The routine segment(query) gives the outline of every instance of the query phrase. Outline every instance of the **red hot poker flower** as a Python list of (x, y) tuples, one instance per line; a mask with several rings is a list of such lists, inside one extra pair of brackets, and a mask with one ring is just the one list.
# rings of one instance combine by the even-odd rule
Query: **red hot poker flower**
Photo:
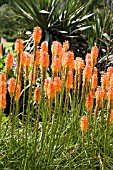
[(48, 52), (48, 43), (49, 42), (45, 41), (41, 43), (41, 50), (39, 51), (44, 52)]
[(54, 77), (54, 82), (56, 86), (56, 92), (59, 92), (62, 86), (62, 82), (59, 77)]
[(49, 56), (47, 52), (42, 52), (40, 55), (40, 65), (42, 69), (44, 68), (48, 68), (49, 64)]
[(64, 42), (63, 43), (63, 48), (65, 52), (69, 50), (69, 41), (68, 40)]
[(6, 82), (2, 81), (1, 83), (0, 81), (0, 94), (2, 94), (6, 95)]
[(88, 120), (87, 116), (82, 116), (81, 118), (81, 122), (80, 126), (83, 134), (84, 133), (87, 131), (88, 127)]
[(20, 85), (17, 85), (16, 89), (15, 100), (17, 103), (20, 97), (21, 89)]
[(4, 81), (5, 83), (6, 79), (6, 74), (5, 73), (1, 73), (0, 76), (0, 82)]
[(14, 78), (10, 78), (8, 82), (8, 89), (10, 96), (13, 96), (15, 90), (16, 84), (16, 82)]
[(73, 88), (73, 72), (72, 71), (68, 71), (68, 73), (66, 83), (66, 88), (68, 89)]
[(61, 61), (62, 55), (62, 44), (61, 43), (57, 41), (53, 41), (52, 44), (51, 48), (52, 54), (52, 55), (57, 57), (60, 58)]
[(12, 53), (10, 52), (9, 52), (6, 57), (6, 63), (5, 61), (6, 66), (6, 70), (8, 70), (12, 68), (13, 61), (13, 57), (14, 58)]
[(93, 107), (93, 97), (91, 93), (88, 93), (86, 97), (86, 103), (85, 104), (87, 111), (91, 111)]
[(0, 110), (4, 109), (3, 110), (6, 108), (6, 95), (2, 94), (0, 94)]
[(48, 82), (46, 93), (47, 93), (48, 99), (53, 99), (55, 97), (56, 93), (56, 85), (52, 80)]
[(36, 56), (35, 65), (38, 66), (40, 61), (40, 50), (37, 49), (36, 54)]
[(24, 43), (22, 39), (17, 39), (15, 43), (15, 49), (17, 53), (22, 53), (22, 52), (24, 48), (24, 44), (23, 46)]
[(0, 43), (0, 55), (2, 55), (2, 45)]
[(59, 58), (55, 58), (52, 64), (52, 71), (57, 73), (57, 71), (58, 73), (61, 67), (61, 63)]
[(42, 31), (40, 27), (38, 27), (38, 26), (34, 28), (33, 33), (33, 39), (35, 43), (39, 43), (41, 39), (42, 35)]
[(40, 100), (40, 96), (41, 98), (40, 93), (40, 88), (38, 87), (36, 87), (34, 93), (34, 101), (39, 102)]

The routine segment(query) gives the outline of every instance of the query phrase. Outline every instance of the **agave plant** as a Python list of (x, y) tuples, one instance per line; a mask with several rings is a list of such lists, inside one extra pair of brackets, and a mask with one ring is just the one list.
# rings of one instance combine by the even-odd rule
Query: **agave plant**
[[(83, 49), (86, 45), (87, 44), (85, 39), (83, 35), (85, 30), (91, 27), (91, 24), (87, 24), (86, 20), (94, 14), (92, 13), (87, 13), (85, 12), (85, 8), (86, 4), (82, 4), (81, 1), (67, 0), (66, 1), (62, 0), (14, 0), (16, 1), (10, 0), (11, 5), (16, 12), (20, 15), (24, 17), (28, 21), (32, 28), (35, 26), (40, 26), (43, 31), (43, 36), (42, 40), (44, 40), (48, 41), (51, 46), (52, 41), (55, 40), (62, 42), (65, 40), (70, 40), (71, 46), (71, 47), (74, 51), (73, 47), (78, 49), (79, 51), (83, 51)], [(30, 38), (30, 42), (31, 40), (33, 38)], [(76, 44), (76, 47), (73, 46)]]

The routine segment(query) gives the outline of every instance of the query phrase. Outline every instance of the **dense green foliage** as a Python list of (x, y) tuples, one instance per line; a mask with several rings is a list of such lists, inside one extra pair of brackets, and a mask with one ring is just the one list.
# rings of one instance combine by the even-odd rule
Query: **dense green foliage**
[(8, 4), (9, 0), (0, 0), (0, 6), (5, 5), (3, 4)]
[(28, 37), (26, 35), (25, 37), (25, 32), (29, 29), (28, 22), (27, 24), (26, 20), (21, 17), (16, 15), (15, 13), (8, 4), (5, 4), (1, 6), (0, 9), (0, 37), (4, 37), (5, 38), (9, 41), (15, 41), (16, 38), (20, 37), (20, 36), (24, 38), (24, 39)]

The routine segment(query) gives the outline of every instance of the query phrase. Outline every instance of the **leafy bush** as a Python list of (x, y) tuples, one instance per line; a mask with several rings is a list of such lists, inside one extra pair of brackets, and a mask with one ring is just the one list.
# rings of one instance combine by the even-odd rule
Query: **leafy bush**
[[(0, 37), (3, 37), (7, 39), (7, 41), (11, 42), (16, 40), (16, 38), (21, 36), (22, 37), (23, 35), (24, 39), (27, 38), (29, 37), (25, 35), (25, 33), (28, 29), (29, 28), (27, 22), (23, 19), (22, 18), (17, 16), (15, 13), (8, 4), (5, 4), (1, 6), (0, 9), (0, 22), (1, 20), (0, 25)], [(14, 16), (16, 15), (16, 17)]]

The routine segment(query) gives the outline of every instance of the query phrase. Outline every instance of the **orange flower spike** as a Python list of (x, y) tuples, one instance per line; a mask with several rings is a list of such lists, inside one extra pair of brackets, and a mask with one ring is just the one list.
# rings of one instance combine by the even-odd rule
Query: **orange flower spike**
[(68, 53), (66, 52), (64, 52), (62, 56), (62, 66), (66, 68), (68, 67)]
[(46, 93), (47, 92), (48, 99), (53, 99), (55, 97), (56, 93), (56, 86), (54, 82), (53, 81), (49, 81), (48, 84), (47, 89)]
[(5, 109), (6, 107), (6, 95), (2, 95), (2, 108)]
[(85, 62), (88, 62), (86, 61), (91, 59), (91, 53), (87, 53), (85, 57)]
[(63, 48), (65, 52), (69, 50), (69, 41), (68, 40), (64, 42), (63, 43)]
[(91, 49), (91, 57), (93, 62), (93, 66), (95, 66), (97, 62), (97, 58), (98, 56), (99, 50), (97, 46), (93, 46)]
[(26, 62), (27, 54), (26, 52), (22, 52), (22, 53), (20, 57), (20, 62), (21, 66), (24, 66)]
[(96, 99), (97, 103), (100, 99), (101, 102), (105, 96), (105, 92), (103, 88), (99, 86), (96, 91), (95, 94)]
[(47, 52), (44, 52), (40, 54), (40, 64), (41, 68), (48, 68), (49, 64), (49, 56)]
[(2, 98), (2, 94), (0, 94), (0, 112), (3, 108), (1, 107), (3, 107), (2, 102), (3, 101)]
[(6, 79), (6, 74), (5, 73), (1, 73), (0, 76), (0, 82), (4, 81), (5, 83)]
[(73, 72), (71, 70), (69, 71), (68, 72), (66, 83), (66, 88), (68, 89), (73, 88)]
[(113, 72), (113, 67), (109, 67), (108, 66), (107, 71), (108, 80), (110, 80), (110, 78)]
[(68, 64), (69, 70), (73, 70), (74, 68), (74, 53), (71, 51), (66, 52), (68, 53)]
[(82, 58), (80, 61), (79, 59), (78, 66), (78, 70), (79, 68), (78, 73), (79, 75), (83, 69), (84, 65), (84, 60)]
[(97, 117), (98, 113), (100, 107), (102, 107), (104, 103), (103, 104), (105, 97), (106, 99), (106, 95), (105, 90), (103, 87), (98, 86), (98, 87), (95, 93), (96, 103), (95, 112), (94, 110), (95, 114), (94, 112), (95, 117)]
[(91, 60), (87, 60), (86, 65), (87, 66), (91, 66), (92, 68), (92, 61)]
[(12, 53), (10, 52), (9, 52), (6, 57), (6, 63), (5, 61), (6, 67), (7, 71), (8, 70), (12, 68), (13, 61), (13, 57), (14, 58)]
[(62, 86), (62, 82), (59, 77), (54, 77), (54, 82), (56, 86), (56, 92), (59, 92), (60, 91)]
[(97, 74), (98, 76), (98, 71), (96, 67), (94, 67), (93, 74)]
[(82, 70), (84, 66), (84, 60), (80, 57), (76, 57), (76, 60), (74, 60), (74, 67), (77, 72), (78, 70), (79, 75)]
[(27, 67), (31, 65), (32, 59), (31, 55), (28, 53), (26, 53), (26, 57), (25, 66)]
[(100, 99), (100, 96), (99, 87), (98, 87), (95, 93), (96, 101), (97, 104)]
[(39, 66), (37, 65), (39, 65), (40, 57), (40, 50), (37, 49), (36, 54), (36, 56), (35, 65)]
[(47, 78), (46, 80), (45, 78), (44, 86), (44, 90), (47, 91), (49, 81), (51, 81), (51, 78)]
[(55, 54), (55, 56), (60, 58), (61, 60), (62, 56), (62, 44), (61, 43), (57, 41), (53, 41), (52, 44), (51, 49), (53, 57)]
[(86, 66), (92, 66), (91, 54), (89, 53), (87, 53), (85, 57)]
[(0, 81), (0, 94), (2, 94), (6, 95), (6, 84), (3, 80), (1, 83)]
[(87, 111), (91, 111), (93, 107), (93, 97), (91, 93), (89, 92), (86, 97), (86, 103), (85, 104)]
[(20, 97), (21, 89), (20, 85), (17, 85), (16, 89), (15, 100), (17, 103)]
[(113, 87), (113, 72), (111, 76), (110, 75), (109, 86), (112, 87)]
[(80, 126), (83, 134), (87, 131), (88, 127), (88, 120), (87, 116), (82, 116), (81, 118), (81, 122)]
[(70, 51), (66, 52), (64, 52), (62, 58), (62, 66), (69, 69), (69, 70), (73, 70), (74, 68), (74, 53)]
[(92, 74), (92, 67), (90, 66), (86, 66), (83, 71), (83, 82), (87, 81), (88, 83), (90, 81)]
[(108, 81), (109, 83), (108, 78), (108, 77), (106, 73), (104, 73), (101, 77), (101, 86), (104, 87), (108, 87)]
[(0, 110), (3, 109), (3, 111), (6, 107), (6, 95), (2, 94), (0, 94)]
[(59, 72), (61, 67), (61, 63), (59, 58), (55, 58), (52, 64), (52, 71), (58, 73)]
[(37, 26), (37, 27), (34, 28), (33, 33), (33, 39), (35, 43), (39, 43), (42, 37), (42, 32), (41, 28)]
[(34, 93), (34, 101), (38, 103), (39, 102), (41, 97), (40, 94), (40, 87), (36, 87)]
[(23, 46), (24, 43), (22, 39), (17, 39), (15, 43), (15, 49), (17, 53), (22, 53), (22, 52), (24, 48), (24, 44)]
[(49, 42), (45, 41), (41, 43), (41, 50), (39, 51), (44, 52), (48, 52), (48, 43)]
[(113, 101), (113, 87), (109, 87), (108, 89), (107, 96), (109, 101)]
[(98, 79), (97, 74), (93, 74), (92, 76), (91, 87), (91, 91), (93, 98), (95, 94), (95, 88), (97, 87)]
[(97, 74), (93, 74), (92, 78), (91, 87), (91, 88), (95, 89), (97, 87), (98, 79)]
[(10, 96), (13, 96), (15, 90), (16, 84), (16, 82), (14, 78), (10, 78), (8, 81), (8, 85), (9, 83), (8, 88), (8, 89)]
[(97, 46), (93, 46), (91, 49), (91, 56), (93, 53), (93, 57), (97, 58), (98, 56), (99, 50)]
[(2, 45), (0, 43), (0, 55), (2, 55)]

